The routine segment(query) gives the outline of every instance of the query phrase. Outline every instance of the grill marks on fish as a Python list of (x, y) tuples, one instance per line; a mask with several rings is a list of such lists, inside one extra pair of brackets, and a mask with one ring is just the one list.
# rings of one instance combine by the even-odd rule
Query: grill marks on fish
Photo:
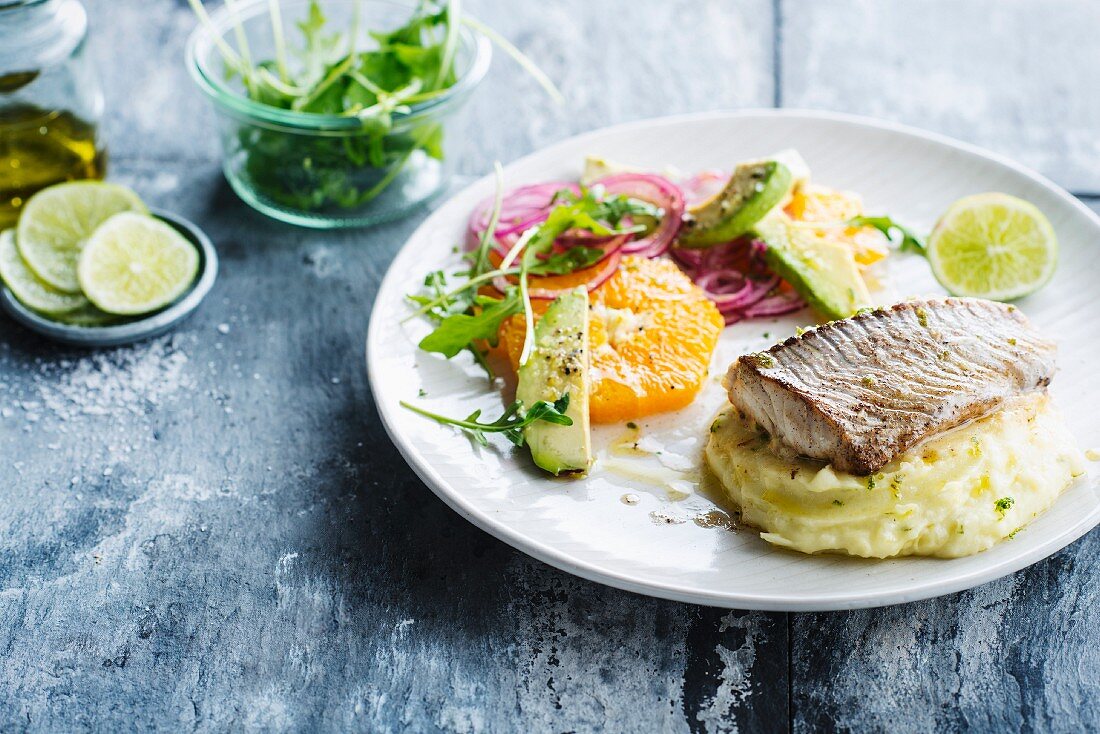
[(802, 455), (830, 462), (839, 470), (862, 475), (871, 474), (922, 441), (992, 411), (1013, 396), (1045, 388), (1055, 373), (1055, 345), (1041, 336), (1019, 310), (1009, 305), (978, 299), (947, 298), (906, 302), (825, 324), (756, 354), (744, 355), (730, 367), (726, 381), (731, 403), (787, 447)]

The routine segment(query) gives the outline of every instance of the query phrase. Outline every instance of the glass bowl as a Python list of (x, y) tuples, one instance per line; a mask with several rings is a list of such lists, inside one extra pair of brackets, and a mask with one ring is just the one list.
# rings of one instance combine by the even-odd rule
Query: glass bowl
[[(289, 223), (323, 229), (371, 225), (402, 216), (444, 189), (453, 171), (454, 119), (488, 70), (492, 51), (489, 40), (465, 27), (460, 30), (455, 60), (456, 83), (439, 95), (392, 114), (392, 126), (382, 134), (356, 117), (295, 111), (267, 105), (249, 98), (240, 75), (230, 75), (218, 49), (215, 34), (236, 50), (238, 34), (243, 32), (254, 63), (276, 57), (268, 0), (246, 0), (212, 14), (212, 28), (200, 25), (188, 40), (187, 67), (200, 88), (213, 102), (223, 154), (223, 170), (231, 186), (246, 203), (266, 214)], [(327, 0), (322, 6), (330, 31), (350, 29), (356, 3), (360, 12), (358, 48), (366, 51), (376, 45), (367, 31), (395, 29), (405, 23), (413, 11), (412, 5), (386, 0)], [(283, 0), (280, 4), (284, 30), (292, 47), (297, 22), (307, 17), (310, 0)]]

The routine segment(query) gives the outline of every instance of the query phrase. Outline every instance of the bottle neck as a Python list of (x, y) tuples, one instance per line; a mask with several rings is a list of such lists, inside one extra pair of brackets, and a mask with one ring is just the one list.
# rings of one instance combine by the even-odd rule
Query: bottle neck
[(83, 5), (77, 0), (0, 0), (0, 75), (43, 70), (63, 62), (73, 54), (84, 39), (87, 29), (87, 17)]

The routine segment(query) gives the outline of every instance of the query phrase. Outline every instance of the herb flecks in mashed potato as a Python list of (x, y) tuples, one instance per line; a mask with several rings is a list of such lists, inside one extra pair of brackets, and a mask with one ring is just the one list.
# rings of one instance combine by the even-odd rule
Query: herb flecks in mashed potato
[(833, 552), (868, 557), (919, 555), (954, 557), (975, 554), (1010, 536), (1049, 507), (1074, 478), (1084, 472), (1083, 456), (1047, 395), (1035, 394), (1016, 399), (991, 415), (940, 436), (903, 455), (871, 476), (857, 476), (837, 471), (821, 462), (780, 456), (769, 448), (753, 450), (754, 426), (745, 424), (732, 409), (720, 416), (717, 430), (710, 435), (706, 453), (707, 462), (741, 510), (743, 522), (762, 529), (761, 537), (770, 543), (808, 553)]

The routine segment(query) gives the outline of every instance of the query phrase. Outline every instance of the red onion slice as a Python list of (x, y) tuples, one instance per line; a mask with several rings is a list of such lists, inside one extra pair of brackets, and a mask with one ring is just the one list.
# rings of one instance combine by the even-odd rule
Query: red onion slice
[(806, 306), (805, 301), (792, 290), (771, 295), (758, 301), (744, 310), (744, 315), (750, 318), (782, 315), (800, 310)]
[(729, 174), (719, 170), (707, 170), (698, 173), (682, 182), (680, 185), (686, 205), (693, 205), (704, 201), (722, 190), (729, 178)]
[(752, 285), (741, 271), (730, 269), (723, 269), (703, 273), (693, 280), (715, 304), (718, 308), (727, 307), (736, 307), (742, 305), (745, 299), (745, 294), (752, 290)]
[(703, 255), (707, 250), (698, 249), (672, 248), (670, 252), (673, 258), (689, 271), (693, 271), (701, 267)]
[(726, 294), (714, 294), (705, 288), (707, 294), (720, 310), (739, 309), (747, 309), (765, 297), (779, 282), (779, 277), (773, 275), (762, 281), (754, 280), (743, 276), (743, 286), (734, 293)]
[[(601, 249), (604, 255), (593, 264), (576, 273), (591, 273), (585, 284), (590, 292), (607, 280), (617, 269), (621, 259), (622, 247), (629, 238), (625, 234), (616, 237), (602, 238), (587, 246)], [(565, 276), (531, 276), (528, 292), (532, 299), (554, 299), (563, 291), (576, 287), (579, 283), (559, 289), (547, 288), (539, 288), (537, 284), (542, 278), (561, 277)], [(494, 288), (503, 294), (508, 287), (516, 284), (506, 276), (498, 276), (492, 281)], [(563, 238), (559, 238), (555, 245), (556, 249)]]
[[(543, 220), (553, 207), (553, 196), (564, 188), (579, 196), (580, 188), (577, 183), (561, 181), (521, 186), (506, 193), (502, 199), (501, 210), (496, 234), (498, 240), (514, 235), (516, 239), (526, 229)], [(477, 247), (483, 234), (489, 225), (495, 202), (495, 196), (490, 196), (475, 207), (469, 218), (467, 228), (467, 246), (472, 249)]]
[(669, 248), (680, 228), (684, 211), (684, 199), (679, 187), (664, 177), (652, 174), (630, 173), (621, 173), (599, 179), (594, 185), (602, 185), (607, 193), (626, 196), (647, 202), (661, 209), (662, 213), (660, 223), (649, 236), (628, 243), (623, 249), (624, 254), (634, 254), (649, 258), (657, 257), (665, 253)]
[[(585, 284), (588, 292), (592, 292), (612, 277), (618, 270), (622, 256), (621, 249), (616, 249), (610, 255), (586, 270), (595, 270)], [(571, 286), (559, 289), (533, 288), (529, 287), (528, 294), (533, 299), (554, 300), (565, 291), (570, 290), (577, 286)]]
[(755, 240), (742, 239), (700, 250), (673, 249), (672, 254), (692, 279), (716, 305), (728, 325), (749, 318), (780, 315), (796, 311), (806, 305), (789, 286), (779, 290), (783, 281), (768, 267), (764, 259), (765, 244)]
[[(577, 271), (577, 273), (589, 273), (587, 280), (583, 283), (590, 293), (608, 280), (619, 268), (622, 255), (620, 248), (614, 248), (607, 256), (583, 271)], [(528, 294), (531, 299), (542, 300), (554, 300), (564, 292), (577, 287), (580, 283), (560, 288), (543, 288), (537, 286), (538, 278), (529, 282), (537, 284), (533, 287), (529, 285)], [(504, 276), (499, 276), (493, 280), (493, 287), (503, 294), (507, 288), (516, 285)]]
[(742, 311), (732, 310), (727, 312), (721, 312), (726, 326), (732, 325), (744, 319)]

